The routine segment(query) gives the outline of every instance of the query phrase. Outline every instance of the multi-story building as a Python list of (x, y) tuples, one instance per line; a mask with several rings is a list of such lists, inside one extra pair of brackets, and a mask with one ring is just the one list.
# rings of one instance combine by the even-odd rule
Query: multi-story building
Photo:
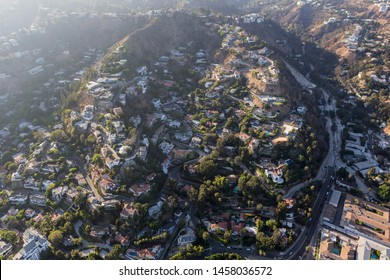
[(47, 239), (36, 230), (33, 228), (28, 228), (23, 234), (24, 245), (22, 249), (15, 255), (13, 259), (16, 260), (38, 260), (41, 258), (41, 254), (46, 251), (49, 247), (49, 243)]

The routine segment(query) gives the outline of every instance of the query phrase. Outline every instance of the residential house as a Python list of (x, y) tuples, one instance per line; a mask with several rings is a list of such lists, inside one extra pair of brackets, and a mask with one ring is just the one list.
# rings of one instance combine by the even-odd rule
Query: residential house
[(148, 209), (149, 216), (154, 217), (156, 217), (161, 211), (162, 207), (164, 203), (161, 199), (157, 204), (153, 206)]
[(46, 173), (51, 174), (53, 174), (57, 172), (59, 166), (55, 164), (48, 164), (44, 166), (43, 166), (41, 170)]
[(123, 115), (123, 109), (121, 107), (117, 107), (113, 109), (113, 111), (115, 115), (119, 116)]
[(29, 219), (33, 218), (36, 214), (35, 210), (34, 210), (30, 208), (26, 209), (24, 212), (24, 216), (28, 219)]
[(133, 127), (138, 128), (142, 121), (142, 118), (138, 115), (136, 117), (132, 117), (128, 120), (135, 126)]
[(128, 203), (126, 203), (123, 208), (120, 214), (120, 218), (124, 220), (126, 220), (133, 217), (138, 214), (138, 210), (130, 204)]
[(202, 143), (202, 139), (200, 137), (194, 136), (191, 140), (190, 146), (192, 147), (196, 147), (200, 145)]
[(101, 203), (101, 204), (104, 208), (107, 211), (116, 210), (120, 208), (120, 201), (118, 200), (113, 199), (111, 200), (106, 200)]
[(162, 167), (163, 172), (166, 174), (168, 174), (169, 168), (171, 166), (171, 162), (169, 158), (166, 158), (161, 165)]
[(104, 158), (106, 166), (110, 169), (114, 168), (115, 166), (119, 166), (120, 164), (120, 158), (117, 154), (110, 146), (106, 145), (102, 148), (101, 149), (101, 153)]
[(235, 187), (237, 185), (238, 181), (238, 176), (236, 175), (230, 175), (225, 178), (229, 181), (228, 182), (229, 186), (233, 186)]
[(122, 121), (113, 121), (112, 124), (116, 131), (116, 133), (120, 133), (123, 132), (124, 128), (124, 125)]
[(291, 135), (295, 132), (299, 130), (300, 126), (300, 125), (293, 122), (285, 122), (282, 127), (283, 131), (283, 134), (286, 135)]
[(157, 174), (153, 172), (152, 174), (148, 175), (146, 179), (147, 179), (148, 182), (152, 182), (155, 178)]
[(139, 149), (137, 153), (137, 157), (144, 161), (145, 162), (147, 157), (148, 151), (147, 152), (147, 147), (145, 146), (139, 146)]
[(173, 149), (172, 152), (172, 156), (173, 160), (181, 161), (186, 159), (187, 155), (192, 152), (189, 150)]
[(114, 239), (115, 241), (120, 243), (122, 247), (128, 246), (130, 243), (129, 237), (122, 234), (116, 234)]
[(26, 194), (19, 193), (9, 197), (9, 202), (12, 204), (17, 205), (21, 205), (26, 204), (28, 199), (28, 195)]
[(265, 174), (268, 178), (272, 179), (272, 181), (276, 184), (282, 184), (284, 183), (283, 172), (281, 167), (276, 167), (278, 168), (270, 168), (265, 170)]
[(95, 107), (92, 105), (86, 105), (82, 113), (81, 114), (84, 119), (88, 121), (92, 120), (94, 116)]
[(39, 260), (42, 253), (48, 250), (49, 248), (49, 243), (47, 239), (36, 230), (33, 228), (28, 228), (23, 234), (23, 238), (24, 244), (22, 249), (15, 255), (13, 259), (16, 260)]
[(71, 247), (75, 245), (74, 238), (71, 236), (67, 236), (69, 237), (64, 238), (63, 243), (63, 245), (67, 247)]
[(229, 223), (226, 221), (219, 221), (221, 222), (209, 223), (207, 224), (209, 225), (204, 224), (207, 226), (207, 230), (210, 232), (215, 233), (221, 231), (221, 232), (225, 232), (229, 227)]
[(287, 199), (284, 199), (285, 204), (286, 202), (287, 208), (288, 209), (292, 209), (294, 206), (296, 202), (296, 200), (292, 198), (286, 198)]
[(12, 244), (4, 242), (5, 241), (0, 240), (0, 257), (2, 257), (6, 258), (11, 252), (13, 247)]
[(75, 175), (75, 179), (77, 180), (77, 184), (80, 186), (84, 186), (88, 184), (87, 183), (86, 180), (81, 172), (77, 172)]
[(129, 189), (136, 197), (143, 195), (145, 193), (149, 192), (151, 188), (150, 184), (143, 183), (145, 184), (139, 184), (141, 185), (136, 184), (132, 185)]
[(55, 183), (54, 181), (48, 180), (44, 180), (42, 183), (42, 190), (46, 190), (49, 186)]
[(188, 171), (190, 175), (195, 175), (197, 173), (196, 164), (192, 164), (188, 166)]
[(32, 160), (30, 160), (26, 166), (25, 170), (25, 174), (30, 175), (35, 174), (33, 173), (38, 172), (40, 167), (41, 163), (34, 159)]
[[(85, 192), (81, 191), (79, 191), (74, 188), (69, 187), (66, 193), (65, 198), (66, 203), (73, 206), (74, 202), (79, 194), (85, 194)], [(76, 210), (78, 209), (73, 209)]]
[(120, 147), (118, 151), (118, 155), (123, 156), (121, 157), (126, 157), (128, 154), (130, 150), (131, 152), (131, 147), (126, 145), (124, 145)]
[(108, 134), (108, 143), (112, 145), (116, 143), (117, 141), (117, 135), (112, 133), (113, 134)]
[(39, 213), (38, 215), (33, 218), (33, 221), (39, 225), (44, 219), (44, 215), (43, 217), (42, 213)]
[(68, 190), (68, 186), (59, 186), (55, 188), (53, 188), (51, 194), (52, 194), (52, 198), (54, 202), (59, 203), (61, 201)]
[(25, 179), (24, 184), (24, 188), (31, 189), (37, 191), (40, 189), (38, 183), (33, 177), (29, 177)]
[(272, 206), (269, 207), (265, 206), (263, 208), (262, 215), (269, 218), (275, 218), (276, 214), (276, 208)]
[(109, 227), (107, 226), (92, 226), (91, 229), (90, 235), (93, 237), (102, 238), (104, 236), (109, 234)]
[(46, 206), (46, 197), (42, 194), (33, 194), (31, 195), (30, 196), (30, 203), (31, 205), (42, 206), (42, 207)]
[(161, 245), (156, 245), (152, 247), (144, 249), (138, 250), (131, 249), (127, 250), (125, 255), (128, 259), (139, 260), (145, 259), (146, 260), (156, 260), (159, 258), (162, 251), (162, 249)]
[(118, 185), (116, 183), (109, 179), (101, 178), (101, 179), (98, 184), (99, 187), (103, 190), (107, 192), (114, 192), (118, 187)]
[(51, 216), (51, 220), (52, 222), (56, 222), (58, 220), (62, 217), (64, 216), (64, 211), (61, 209), (59, 208), (57, 209), (53, 212), (52, 212), (50, 216)]
[(188, 227), (179, 235), (179, 236), (177, 241), (179, 246), (184, 246), (188, 244), (191, 244), (196, 241), (196, 236), (195, 232), (192, 228)]
[(19, 210), (12, 206), (7, 212), (8, 216), (16, 216), (19, 212)]
[(159, 146), (163, 153), (167, 155), (171, 152), (174, 147), (174, 145), (165, 141), (163, 141)]
[(249, 142), (248, 147), (249, 151), (253, 153), (255, 153), (255, 150), (259, 147), (260, 143), (261, 142), (257, 139), (253, 139)]
[(14, 183), (21, 183), (23, 179), (23, 176), (17, 171), (13, 173), (12, 172), (11, 178), (11, 182)]
[(176, 129), (180, 128), (181, 124), (181, 122), (174, 120), (169, 122), (167, 123), (169, 124), (167, 124), (169, 128)]

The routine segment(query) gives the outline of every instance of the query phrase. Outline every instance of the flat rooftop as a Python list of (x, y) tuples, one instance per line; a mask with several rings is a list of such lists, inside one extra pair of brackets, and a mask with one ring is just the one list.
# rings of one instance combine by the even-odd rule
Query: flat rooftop
[(361, 232), (374, 238), (385, 242), (390, 245), (390, 210), (373, 203), (369, 202), (357, 197), (348, 194), (346, 197), (343, 210), (343, 213), (340, 224), (341, 226), (348, 227)]

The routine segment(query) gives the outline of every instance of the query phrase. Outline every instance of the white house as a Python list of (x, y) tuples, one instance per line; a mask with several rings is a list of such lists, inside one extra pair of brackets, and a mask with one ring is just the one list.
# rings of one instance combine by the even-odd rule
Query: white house
[(47, 239), (42, 235), (38, 233), (38, 231), (33, 228), (28, 228), (24, 233), (23, 235), (24, 245), (22, 249), (15, 255), (13, 259), (16, 260), (39, 260), (41, 256), (41, 254), (49, 248), (49, 243)]
[(34, 194), (30, 196), (30, 204), (33, 205), (42, 206), (46, 206), (46, 199), (45, 195), (39, 194)]
[(162, 207), (164, 202), (160, 200), (157, 204), (148, 209), (149, 216), (154, 217), (160, 213)]
[(58, 203), (59, 202), (61, 201), (63, 197), (66, 193), (68, 189), (68, 187), (66, 186), (61, 186), (54, 188), (52, 191), (52, 197), (54, 201)]
[(10, 203), (13, 204), (19, 205), (26, 204), (28, 199), (28, 195), (26, 194), (17, 194), (15, 195), (14, 195), (10, 197), (9, 198)]
[(196, 239), (196, 235), (194, 230), (188, 227), (186, 230), (185, 234), (181, 235), (179, 235), (178, 240), (178, 242), (177, 240), (179, 246), (190, 244), (192, 244)]
[(9, 243), (3, 242), (5, 241), (0, 241), (0, 257), (6, 256), (10, 253), (12, 249), (12, 245)]

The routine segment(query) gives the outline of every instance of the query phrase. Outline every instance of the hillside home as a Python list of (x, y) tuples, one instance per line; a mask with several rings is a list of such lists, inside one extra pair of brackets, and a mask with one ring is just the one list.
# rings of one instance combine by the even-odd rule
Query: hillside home
[(28, 228), (23, 234), (23, 238), (24, 244), (22, 249), (15, 255), (13, 259), (16, 260), (39, 260), (41, 255), (44, 251), (48, 250), (50, 245), (47, 239), (42, 235), (38, 233), (38, 231), (32, 228)]

